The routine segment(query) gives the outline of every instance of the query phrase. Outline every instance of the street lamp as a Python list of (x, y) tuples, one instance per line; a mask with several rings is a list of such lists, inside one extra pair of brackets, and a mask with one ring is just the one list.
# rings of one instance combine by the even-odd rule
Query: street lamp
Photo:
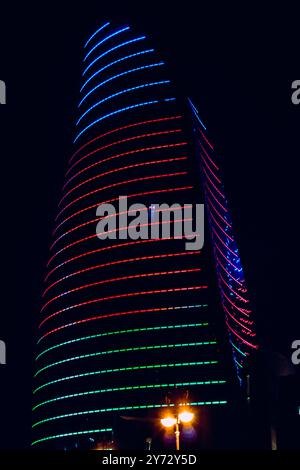
[(184, 408), (183, 410), (173, 415), (169, 414), (165, 416), (165, 417), (161, 419), (161, 423), (165, 428), (169, 428), (174, 427), (175, 438), (176, 444), (176, 450), (180, 450), (180, 427), (179, 427), (181, 423), (186, 424), (187, 424), (191, 423), (194, 417), (194, 413), (191, 412), (188, 408)]
[(180, 413), (179, 414), (179, 418), (180, 422), (187, 424), (192, 422), (192, 421), (194, 417), (194, 413), (188, 410), (185, 410)]
[(176, 423), (176, 419), (172, 416), (166, 416), (166, 417), (161, 419), (161, 422), (164, 427), (169, 428), (175, 425)]

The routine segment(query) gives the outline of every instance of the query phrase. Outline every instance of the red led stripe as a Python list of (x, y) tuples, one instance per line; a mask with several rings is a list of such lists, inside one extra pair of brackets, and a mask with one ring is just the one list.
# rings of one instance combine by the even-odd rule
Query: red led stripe
[[(166, 311), (172, 311), (175, 309), (172, 307), (161, 307), (157, 308), (141, 309), (134, 310), (117, 312), (108, 314), (99, 315), (75, 321), (61, 326), (56, 328), (49, 331), (39, 338), (38, 343), (43, 339), (49, 335), (66, 328), (72, 326), (92, 321), (109, 318), (119, 316), (135, 314)], [(182, 291), (186, 290), (191, 288), (181, 288)]]
[(206, 158), (205, 157), (202, 153), (200, 153), (202, 160), (206, 167), (214, 178), (215, 178), (217, 182), (221, 185), (222, 183), (219, 177), (217, 177), (215, 173), (211, 168), (207, 162)]
[(101, 248), (99, 249), (88, 251), (78, 255), (70, 258), (61, 263), (55, 267), (50, 271), (49, 271), (45, 277), (44, 282), (46, 282), (51, 275), (58, 269), (66, 264), (67, 264), (83, 257), (91, 255), (103, 251), (121, 247), (143, 243), (151, 243), (170, 240), (169, 238), (163, 238), (159, 239), (139, 240), (138, 240), (126, 243), (118, 244)]
[(227, 270), (223, 265), (221, 261), (217, 255), (216, 253), (216, 259), (218, 263), (219, 266), (225, 271), (227, 275), (233, 279), (236, 283), (242, 287), (244, 287), (242, 283), (238, 280), (228, 271)]
[(124, 281), (149, 277), (155, 277), (169, 275), (188, 273), (196, 272), (200, 272), (202, 270), (199, 268), (192, 268), (188, 269), (178, 270), (165, 271), (146, 273), (141, 273), (133, 275), (129, 275), (107, 279), (95, 282), (82, 285), (79, 287), (74, 288), (64, 292), (48, 300), (41, 308), (40, 312), (43, 312), (51, 303), (60, 298), (73, 293), (76, 292), (93, 287), (116, 282)]
[(55, 220), (57, 220), (63, 212), (78, 201), (90, 196), (91, 195), (104, 190), (130, 183), (145, 181), (151, 179), (157, 179), (165, 177), (178, 176), (186, 175), (189, 173), (186, 171), (184, 172), (179, 172), (163, 174), (159, 175), (155, 175), (148, 177), (136, 178), (132, 180), (127, 180), (109, 185), (89, 192), (79, 197), (72, 201), (68, 204), (60, 211)]
[(226, 261), (228, 263), (236, 270), (238, 270), (237, 266), (226, 257), (226, 256), (219, 247), (217, 243), (216, 242), (215, 246), (222, 256)]
[(206, 285), (202, 285), (200, 286), (196, 286), (185, 288), (179, 288), (165, 289), (145, 291), (127, 293), (125, 294), (121, 294), (95, 299), (70, 306), (60, 310), (48, 316), (39, 324), (38, 328), (40, 328), (44, 323), (63, 312), (76, 308), (97, 303), (103, 302), (109, 300), (114, 300), (124, 298), (134, 297), (142, 295), (148, 295), (165, 293), (174, 292), (178, 292), (184, 290), (196, 290), (205, 289), (209, 287)]
[(226, 286), (238, 299), (239, 300), (245, 303), (249, 303), (249, 300), (244, 298), (229, 285), (226, 281), (221, 274), (220, 272), (219, 274), (220, 278), (222, 281)]
[(220, 169), (216, 164), (211, 158), (202, 144), (198, 139), (198, 143), (208, 159), (219, 172)]
[[(53, 236), (59, 228), (66, 222), (72, 218), (88, 210), (93, 209), (97, 207), (101, 204), (111, 203), (112, 202), (117, 201), (120, 197), (116, 197), (111, 199), (104, 201), (99, 202), (95, 204), (89, 206), (85, 208), (80, 210), (69, 216), (57, 225), (52, 234)], [(159, 190), (155, 190), (144, 192), (135, 193), (127, 195), (127, 199), (134, 197), (160, 193), (164, 193), (169, 192), (186, 190), (191, 189), (193, 189), (193, 186), (182, 186), (184, 187), (167, 188)]]
[[(103, 232), (97, 234), (98, 236), (101, 235), (108, 234), (112, 233), (119, 232), (126, 230), (131, 227), (131, 228), (142, 227), (146, 227), (150, 226), (159, 225), (169, 224), (169, 221), (158, 221), (156, 222), (152, 222), (149, 224), (150, 223), (132, 225)], [(179, 219), (174, 221), (174, 225), (176, 223), (186, 222), (189, 221), (193, 221), (193, 218), (186, 218), (184, 219)], [(180, 236), (176, 237), (173, 238), (182, 239), (184, 238), (184, 236), (180, 237)]]
[(214, 210), (217, 215), (218, 215), (220, 219), (222, 219), (225, 224), (229, 227), (232, 228), (232, 226), (219, 212), (215, 207), (209, 196), (207, 194), (207, 199), (209, 203)]
[[(50, 247), (50, 250), (52, 250), (56, 243), (61, 239), (71, 233), (83, 227), (99, 221), (99, 217), (95, 218), (97, 219), (93, 219), (76, 226), (64, 233), (56, 239)], [(121, 215), (128, 214), (128, 215), (133, 211), (131, 210), (127, 211), (125, 211), (118, 213), (112, 214), (104, 217), (106, 218), (104, 219), (108, 219), (112, 217), (118, 217)], [(170, 208), (161, 210), (161, 208), (159, 212), (163, 212), (181, 210), (181, 208), (177, 208), (173, 209)], [(148, 208), (144, 207), (146, 208), (140, 210), (139, 212), (148, 211)], [(185, 208), (190, 208), (193, 206), (191, 205), (186, 205)], [(110, 233), (112, 232), (108, 232), (106, 233)]]
[[(143, 243), (151, 243), (159, 241), (161, 241), (164, 239), (158, 240), (160, 239), (151, 239), (147, 240), (138, 240), (126, 243), (123, 243), (109, 246), (86, 252), (83, 253), (68, 259), (62, 263), (61, 263), (48, 272), (44, 280), (44, 282), (46, 282), (52, 273), (62, 266), (68, 263), (89, 255), (116, 248)], [(166, 239), (164, 240), (168, 240), (170, 239)]]
[(158, 255), (145, 256), (141, 257), (129, 258), (101, 264), (96, 265), (83, 269), (77, 271), (63, 277), (54, 282), (47, 287), (43, 292), (42, 297), (44, 297), (47, 292), (56, 285), (61, 282), (71, 277), (82, 274), (89, 271), (103, 268), (120, 264), (148, 260), (159, 259), (173, 257), (189, 255), (196, 255), (200, 253), (199, 251), (183, 251), (185, 252), (170, 253)]
[(211, 149), (214, 150), (214, 149), (213, 145), (209, 142), (207, 138), (200, 128), (199, 129), (199, 130), (203, 138)]
[[(67, 171), (65, 176), (67, 176), (72, 169), (78, 164), (90, 156), (96, 153), (116, 145), (148, 137), (166, 135), (182, 132), (182, 129), (175, 129), (173, 130), (163, 131), (143, 134), (139, 134), (139, 135), (116, 141), (98, 148), (90, 152), (82, 157), (73, 164)], [(68, 183), (68, 182), (66, 182), (62, 188), (63, 190)], [(72, 177), (71, 179), (68, 181), (71, 181)]]
[(227, 326), (234, 335), (240, 339), (243, 343), (248, 345), (250, 347), (254, 349), (258, 349), (258, 347), (257, 345), (253, 345), (253, 344), (249, 342), (244, 339), (234, 330), (233, 329), (229, 324), (227, 320), (226, 323)]
[(126, 129), (135, 127), (147, 124), (166, 121), (171, 120), (181, 119), (183, 117), (180, 115), (176, 116), (167, 117), (143, 121), (131, 124), (111, 130), (105, 133), (94, 138), (80, 147), (70, 158), (69, 163), (71, 163), (74, 157), (85, 148), (92, 143), (102, 138), (112, 134), (113, 133), (121, 131)]
[(205, 174), (208, 181), (210, 182), (213, 187), (219, 194), (224, 200), (225, 198), (225, 197), (212, 181), (208, 175), (205, 169), (204, 168), (203, 166), (202, 169)]
[(234, 239), (228, 235), (229, 234), (225, 232), (225, 231), (216, 220), (212, 213), (210, 211), (209, 215), (213, 220), (214, 222), (224, 234), (227, 238), (233, 242), (234, 242)]
[(212, 226), (212, 230), (215, 235), (220, 241), (226, 249), (227, 250), (232, 253), (232, 255), (236, 257), (237, 259), (238, 257), (238, 255), (228, 246), (226, 244), (218, 234), (216, 230)]
[(228, 212), (227, 208), (224, 207), (217, 198), (215, 194), (212, 191), (207, 184), (207, 182), (205, 185), (206, 189), (207, 189), (214, 199), (224, 211), (226, 213)]
[(224, 304), (223, 303), (223, 307), (227, 315), (242, 328), (247, 330), (247, 331), (251, 332), (251, 329), (247, 327), (247, 326), (243, 324), (235, 317), (231, 314)]
[[(53, 259), (62, 252), (71, 247), (78, 244), (91, 239), (97, 238), (97, 234), (95, 232), (95, 234), (85, 237), (69, 244), (65, 246), (54, 254), (50, 259), (47, 265), (48, 266)], [(111, 233), (115, 231), (120, 231), (127, 230), (128, 226), (124, 227), (120, 228), (122, 229), (118, 229), (105, 232), (106, 233)], [(191, 218), (187, 218), (189, 219), (180, 219), (174, 222), (177, 223), (187, 221), (192, 221), (193, 219)], [(152, 223), (152, 225), (156, 225), (168, 223), (168, 221), (161, 221)], [(184, 239), (184, 237), (173, 237), (179, 239)], [(144, 225), (139, 225), (141, 226), (145, 226), (149, 224), (142, 224)]]
[(249, 316), (249, 315), (251, 312), (251, 310), (244, 309), (239, 307), (233, 302), (231, 300), (225, 293), (224, 290), (222, 294), (225, 297), (229, 303), (237, 310), (239, 311), (244, 315)]
[[(164, 163), (176, 161), (185, 160), (188, 158), (186, 157), (176, 157), (178, 158), (173, 157), (173, 158), (159, 160), (147, 162), (143, 162), (125, 166), (119, 167), (112, 170), (109, 170), (89, 178), (78, 184), (65, 193), (63, 197), (61, 199), (59, 205), (60, 205), (65, 198), (74, 191), (80, 187), (94, 180), (110, 174), (117, 173), (123, 171), (125, 171), (132, 168), (149, 165), (154, 164)], [(98, 163), (102, 163), (106, 161), (105, 160), (102, 160)], [(136, 151), (132, 152), (136, 153)]]

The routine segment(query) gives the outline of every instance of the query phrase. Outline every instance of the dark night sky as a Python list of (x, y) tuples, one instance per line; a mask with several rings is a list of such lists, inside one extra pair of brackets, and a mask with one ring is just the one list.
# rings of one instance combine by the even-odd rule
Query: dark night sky
[(47, 2), (13, 6), (1, 5), (0, 56), (0, 79), (6, 80), (8, 105), (0, 107), (1, 203), (1, 234), (4, 238), (1, 247), (2, 294), (1, 299), (0, 338), (7, 343), (7, 366), (0, 366), (0, 447), (26, 447), (30, 438), (31, 369), (35, 319), (38, 311), (42, 276), (47, 257), (51, 229), (67, 159), (70, 154), (74, 112), (77, 100), (80, 69), (80, 47), (90, 34), (106, 20), (123, 24), (129, 23), (139, 31), (152, 38), (156, 47), (167, 62), (182, 94), (189, 95), (195, 103), (222, 158), (226, 187), (247, 278), (254, 302), (259, 330), (265, 345), (290, 357), (292, 340), (300, 338), (297, 298), (298, 294), (297, 273), (298, 212), (297, 199), (300, 140), (299, 135), (300, 107), (291, 103), (291, 82), (300, 78), (299, 61), (299, 12), (273, 6), (265, 10), (251, 3), (239, 2), (239, 6), (219, 6), (215, 3), (186, 1), (177, 6), (175, 2), (132, 2), (111, 0), (110, 7), (103, 7), (103, 2), (71, 2), (69, 7)]

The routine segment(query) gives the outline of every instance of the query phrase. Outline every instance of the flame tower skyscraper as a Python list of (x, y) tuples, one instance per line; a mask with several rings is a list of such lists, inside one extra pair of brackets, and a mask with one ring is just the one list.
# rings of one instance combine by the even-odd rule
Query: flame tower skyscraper
[[(164, 62), (144, 35), (138, 35), (127, 25), (115, 26), (106, 22), (90, 37), (84, 47), (82, 78), (73, 153), (69, 161), (54, 229), (38, 329), (33, 415), (33, 445), (56, 449), (71, 448), (75, 445), (92, 448), (95, 442), (110, 440), (121, 415), (142, 417), (157, 416), (166, 405), (164, 398), (169, 391), (189, 389), (189, 404), (212, 414), (225, 408), (228, 401), (226, 361), (219, 340), (223, 321), (222, 304), (240, 378), (253, 349), (257, 348), (250, 307), (218, 165), (212, 148), (194, 105), (190, 102), (190, 109), (179, 99)], [(124, 227), (115, 227), (115, 239), (99, 240), (96, 235), (96, 210), (100, 203), (117, 203), (119, 196), (126, 196), (129, 203), (142, 203), (152, 211), (160, 203), (190, 204), (206, 202), (213, 250), (185, 250), (185, 240), (171, 238), (127, 240), (123, 235)], [(210, 272), (214, 263), (217, 267), (217, 278), (221, 294), (221, 303)], [(174, 218), (174, 224), (183, 222), (180, 218)], [(191, 113), (195, 130), (193, 135)]]

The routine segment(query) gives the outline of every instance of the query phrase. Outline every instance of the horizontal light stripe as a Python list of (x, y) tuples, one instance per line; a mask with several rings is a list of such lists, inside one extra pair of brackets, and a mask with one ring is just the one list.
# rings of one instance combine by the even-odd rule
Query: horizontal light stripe
[(42, 438), (39, 439), (32, 442), (32, 446), (45, 441), (63, 437), (77, 436), (80, 435), (93, 434), (103, 432), (111, 432), (114, 430), (111, 428), (106, 428), (102, 429), (98, 429), (90, 430), (80, 431), (69, 433), (60, 434), (49, 436)]
[(207, 323), (193, 323), (189, 324), (167, 325), (160, 326), (129, 329), (110, 331), (83, 337), (81, 337), (71, 340), (60, 343), (46, 349), (39, 354), (36, 358), (37, 361), (41, 356), (50, 351), (57, 348), (74, 343), (101, 337), (112, 336), (116, 335), (133, 333), (140, 332), (152, 331), (174, 329), (179, 328), (200, 327), (210, 325)]
[[(139, 197), (147, 195), (160, 194), (193, 189), (193, 186), (182, 186), (176, 187), (165, 188), (162, 188), (158, 190), (144, 191), (136, 193), (131, 193), (127, 195), (127, 199), (135, 197)], [(69, 216), (60, 223), (56, 228), (57, 229), (61, 227), (65, 223), (71, 219), (85, 212), (97, 207), (101, 204), (105, 204), (115, 202), (120, 198), (116, 197), (107, 200), (103, 200), (79, 210)], [(71, 258), (60, 264), (55, 268), (51, 269), (47, 274), (44, 280), (45, 282), (51, 274), (58, 268), (70, 261), (92, 253), (89, 251), (81, 254), (76, 257)], [(147, 240), (138, 240), (138, 242), (145, 241)], [(97, 252), (97, 250), (92, 250), (93, 253)], [(106, 247), (103, 249), (110, 249), (110, 247)], [(112, 245), (113, 248), (118, 245)], [(52, 234), (54, 235), (56, 231)]]
[(88, 57), (93, 53), (96, 48), (97, 48), (105, 42), (119, 34), (126, 31), (130, 29), (129, 25), (125, 27), (120, 29), (110, 34), (96, 44), (85, 56), (83, 60), (84, 63)]
[(210, 345), (214, 345), (218, 343), (215, 341), (202, 341), (200, 342), (178, 343), (161, 345), (141, 346), (128, 348), (108, 350), (99, 352), (70, 357), (66, 359), (54, 362), (43, 367), (36, 372), (34, 376), (36, 377), (38, 375), (43, 371), (52, 367), (68, 362), (84, 359), (91, 357), (98, 357), (100, 356), (114, 354), (138, 351), (144, 351), (160, 349), (167, 349), (180, 347), (192, 347)]
[(121, 127), (115, 128), (109, 131), (99, 135), (84, 144), (78, 149), (73, 153), (69, 160), (69, 163), (71, 163), (76, 155), (82, 151), (85, 148), (96, 141), (103, 138), (108, 136), (109, 135), (120, 132), (124, 130), (150, 124), (161, 122), (170, 121), (180, 119), (182, 118), (181, 114), (176, 116), (171, 116), (160, 118), (143, 121), (135, 122)]
[(41, 385), (33, 390), (33, 395), (40, 390), (51, 385), (65, 381), (86, 377), (103, 374), (112, 373), (125, 372), (142, 370), (175, 367), (189, 367), (203, 365), (215, 365), (219, 362), (215, 360), (208, 360), (210, 361), (186, 362), (175, 363), (155, 364), (135, 366), (130, 366), (121, 368), (107, 369), (78, 374), (64, 377), (54, 380), (48, 382)]
[(92, 317), (86, 318), (69, 323), (61, 326), (54, 329), (50, 330), (38, 339), (37, 344), (38, 344), (45, 338), (50, 335), (63, 329), (73, 326), (77, 326), (80, 324), (92, 321), (100, 320), (108, 318), (126, 315), (146, 313), (155, 313), (163, 311), (166, 312), (183, 309), (198, 308), (208, 307), (208, 304), (198, 304), (194, 305), (176, 306), (160, 308), (141, 309), (125, 311), (121, 311), (113, 313), (97, 315)]
[[(182, 132), (182, 129), (179, 128), (175, 129), (169, 129), (171, 130), (144, 133), (122, 139), (117, 140), (103, 146), (97, 148), (81, 157), (72, 164), (66, 173), (66, 176), (80, 163), (87, 158), (109, 148), (125, 143), (139, 140), (151, 137), (164, 136), (169, 136), (173, 134), (177, 134)], [(75, 173), (72, 177), (67, 180), (62, 189), (64, 190), (67, 185), (76, 175)]]
[(95, 269), (101, 269), (106, 267), (113, 266), (126, 263), (143, 261), (146, 260), (152, 260), (168, 258), (176, 257), (180, 256), (199, 255), (201, 251), (183, 251), (185, 252), (167, 253), (158, 255), (154, 255), (139, 257), (121, 259), (114, 261), (109, 262), (91, 266), (77, 271), (69, 274), (57, 280), (48, 286), (43, 292), (42, 297), (44, 297), (47, 292), (56, 285), (61, 282), (71, 277), (79, 275), (83, 273), (88, 272)]
[(161, 85), (168, 84), (171, 82), (168, 80), (165, 80), (161, 81), (151, 82), (136, 86), (124, 89), (108, 96), (99, 101), (86, 110), (80, 117), (76, 123), (76, 127), (86, 115), (94, 109), (105, 102), (110, 100), (118, 96), (138, 90), (151, 87)]
[[(59, 202), (59, 207), (67, 196), (80, 187), (96, 179), (112, 174), (120, 172), (143, 165), (153, 165), (161, 163), (165, 163), (183, 160), (187, 160), (187, 156), (176, 157), (171, 156), (166, 159), (160, 159), (145, 161), (140, 162), (129, 165), (123, 165), (97, 174), (80, 182), (67, 191), (65, 193)], [(186, 146), (186, 142), (178, 142), (180, 143), (162, 145), (138, 149), (111, 156), (97, 162), (88, 166), (81, 170), (72, 177), (72, 181), (76, 177), (94, 167), (104, 163), (111, 160), (125, 156), (133, 155), (138, 154), (144, 151), (154, 151), (158, 149), (165, 149), (176, 148)]]
[(146, 38), (146, 36), (141, 36), (128, 41), (123, 42), (104, 52), (97, 57), (88, 65), (84, 71), (83, 70), (82, 76), (84, 76), (89, 69), (97, 62), (102, 58), (108, 54), (118, 49), (127, 45), (132, 44), (141, 40), (147, 39)]
[[(172, 404), (156, 404), (138, 405), (119, 407), (107, 408), (95, 410), (82, 411), (74, 413), (66, 414), (44, 419), (33, 424), (32, 427), (35, 427), (43, 423), (59, 419), (71, 417), (91, 414), (95, 414), (107, 412), (120, 411), (142, 409), (148, 409), (159, 408), (172, 407), (176, 405)], [(221, 400), (219, 401), (211, 401), (189, 402), (180, 404), (177, 406), (199, 406), (212, 405), (227, 404), (227, 400)]]
[[(78, 197), (72, 201), (62, 208), (57, 217), (61, 216), (61, 214), (71, 206), (79, 201), (96, 193), (109, 189), (124, 185), (125, 184), (135, 183), (137, 182), (148, 181), (154, 179), (158, 179), (176, 176), (181, 176), (186, 175), (189, 173), (186, 171), (180, 171), (182, 172), (166, 173), (165, 173), (157, 175), (153, 175), (137, 178), (136, 178), (129, 180), (120, 181), (116, 183), (105, 186), (83, 194), (82, 196)], [(53, 258), (52, 256), (51, 261)]]
[(111, 116), (127, 111), (127, 110), (134, 109), (153, 104), (157, 104), (160, 102), (157, 100), (151, 100), (153, 101), (144, 102), (118, 109), (101, 117), (94, 121), (77, 134), (73, 142), (74, 144), (78, 140), (80, 136), (84, 133), (90, 128), (99, 122)]
[(87, 46), (94, 37), (101, 31), (106, 27), (110, 25), (110, 22), (108, 22), (106, 23), (99, 28), (99, 29), (94, 32), (86, 42), (84, 46), (85, 49)]
[(112, 76), (105, 80), (101, 82), (90, 90), (81, 100), (78, 105), (79, 108), (87, 98), (96, 90), (106, 84), (116, 79), (127, 75), (135, 72), (143, 70), (150, 69), (164, 65), (163, 61), (159, 62), (145, 65), (131, 69), (125, 71), (118, 74)]
[(61, 293), (54, 297), (48, 300), (41, 308), (41, 312), (53, 302), (58, 299), (67, 295), (86, 289), (93, 287), (116, 282), (119, 282), (136, 279), (152, 277), (165, 276), (179, 274), (185, 274), (189, 273), (200, 272), (202, 268), (192, 268), (188, 269), (176, 270), (153, 272), (147, 273), (141, 273), (133, 275), (129, 275), (106, 279), (99, 281), (82, 285)]
[(47, 404), (71, 398), (75, 398), (83, 396), (112, 392), (129, 391), (149, 389), (156, 389), (180, 387), (189, 386), (208, 385), (223, 384), (227, 382), (224, 380), (208, 380), (206, 381), (178, 382), (179, 383), (152, 384), (131, 386), (117, 387), (81, 392), (73, 394), (56, 397), (45, 401), (38, 404), (33, 407), (31, 411), (35, 411), (38, 408)]
[(81, 88), (80, 91), (81, 92), (90, 81), (99, 74), (103, 71), (112, 66), (118, 63), (122, 62), (131, 58), (150, 53), (154, 52), (154, 49), (149, 49), (125, 56), (106, 65), (101, 68), (96, 72), (88, 79), (86, 81)]
[(39, 328), (48, 321), (52, 318), (62, 313), (78, 308), (85, 306), (108, 301), (113, 300), (136, 297), (147, 295), (153, 295), (167, 293), (171, 293), (197, 290), (206, 289), (209, 287), (206, 285), (198, 285), (200, 286), (182, 287), (173, 288), (165, 289), (159, 289), (143, 291), (124, 293), (126, 294), (118, 294), (105, 297), (102, 297), (86, 301), (76, 304), (70, 306), (59, 310), (48, 316), (41, 321), (38, 327)]

